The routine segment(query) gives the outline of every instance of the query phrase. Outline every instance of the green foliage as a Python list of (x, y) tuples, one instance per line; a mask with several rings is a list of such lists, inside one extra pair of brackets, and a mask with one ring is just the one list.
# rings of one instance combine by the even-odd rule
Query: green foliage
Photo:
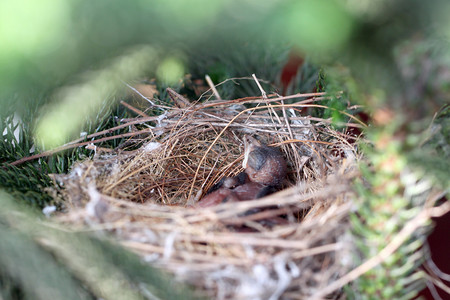
[(341, 112), (345, 112), (347, 111), (346, 107), (343, 102), (343, 99), (339, 99), (335, 97), (332, 97), (332, 99), (322, 104), (326, 105), (328, 108), (324, 111), (323, 118), (331, 118), (332, 120), (332, 124), (335, 128), (338, 127), (344, 128), (347, 126), (343, 125), (337, 125), (339, 124), (346, 123), (344, 122), (349, 121), (349, 117), (347, 117)]
[(3, 133), (0, 142), (0, 187), (5, 188), (16, 197), (36, 206), (43, 206), (52, 199), (47, 195), (42, 193), (42, 188), (51, 185), (51, 181), (46, 172), (43, 172), (42, 165), (35, 162), (20, 168), (6, 165), (9, 163), (27, 156), (32, 155), (33, 144), (31, 130), (31, 118), (29, 114), (25, 116), (26, 123), (19, 119), (18, 114), (11, 114), (0, 120), (0, 132)]
[[(429, 173), (421, 172), (410, 163), (410, 156), (402, 147), (408, 146), (385, 140), (393, 137), (385, 132), (372, 135), (373, 148), (365, 147), (365, 154), (369, 162), (363, 162), (360, 168), (364, 181), (358, 179), (354, 185), (359, 198), (357, 212), (351, 216), (352, 231), (358, 251), (355, 260), (358, 264), (376, 255), (389, 244), (404, 227), (409, 222), (421, 211), (432, 185), (429, 179), (432, 174), (437, 175), (438, 171), (427, 166)], [(370, 270), (353, 282), (346, 290), (351, 299), (409, 299), (415, 296), (425, 285), (423, 278), (419, 275), (418, 268), (424, 259), (420, 249), (425, 241), (430, 228), (425, 226), (415, 231), (393, 254), (386, 258), (381, 264)], [(423, 153), (423, 149), (417, 149), (418, 153)], [(430, 162), (422, 161), (423, 165)], [(448, 176), (444, 180), (448, 182)]]
[(438, 157), (431, 153), (421, 150), (410, 153), (407, 158), (409, 162), (413, 165), (419, 168), (423, 172), (425, 177), (430, 178), (433, 182), (442, 187), (448, 189), (450, 186), (449, 172), (450, 168), (450, 160), (448, 156), (447, 159), (442, 159), (442, 157)]
[[(11, 281), (18, 285), (23, 293), (23, 299), (89, 299), (83, 290), (79, 283), (77, 284), (71, 276), (65, 269), (60, 267), (51, 255), (33, 242), (28, 235), (11, 230), (2, 224), (0, 227), (0, 238), (2, 241), (0, 248), (0, 262), (2, 277), (9, 277)], [(10, 291), (10, 298), (14, 293), (14, 291)]]
[[(412, 217), (423, 202), (421, 194), (405, 196), (405, 191), (421, 180), (431, 180), (448, 189), (449, 127), (448, 107), (438, 116), (423, 147), (417, 143), (417, 127), (448, 99), (449, 46), (439, 41), (449, 36), (448, 24), (449, 4), (442, 0), (427, 2), (418, 0), (342, 1), (290, 1), (259, 3), (248, 1), (123, 1), (117, 0), (44, 2), (6, 0), (0, 2), (0, 79), (2, 86), (0, 93), (0, 134), (0, 185), (19, 198), (38, 206), (44, 206), (50, 200), (41, 190), (51, 184), (48, 174), (67, 172), (74, 161), (92, 155), (91, 151), (81, 147), (11, 168), (6, 164), (32, 154), (35, 123), (46, 121), (46, 114), (66, 100), (66, 116), (76, 116), (85, 127), (70, 126), (55, 113), (58, 126), (51, 122), (41, 132), (51, 134), (54, 129), (82, 130), (92, 133), (113, 127), (125, 113), (114, 108), (91, 106), (91, 101), (122, 99), (123, 83), (117, 70), (130, 65), (129, 51), (139, 45), (146, 45), (153, 56), (149, 63), (139, 64), (137, 68), (160, 83), (171, 81), (179, 88), (190, 89), (176, 81), (177, 71), (187, 70), (197, 79), (208, 73), (216, 84), (227, 78), (249, 76), (254, 73), (259, 78), (269, 80), (262, 87), (269, 93), (277, 90), (277, 79), (291, 45), (296, 45), (307, 58), (296, 78), (297, 91), (310, 92), (316, 84), (317, 90), (333, 93), (344, 89), (342, 98), (334, 98), (323, 103), (329, 107), (321, 117), (331, 117), (335, 125), (348, 120), (339, 111), (347, 110), (347, 102), (361, 104), (376, 117), (383, 111), (388, 111), (392, 119), (380, 123), (374, 122), (365, 134), (371, 145), (363, 146), (368, 161), (361, 169), (365, 180), (354, 184), (359, 196), (358, 212), (351, 217), (357, 251), (355, 260), (359, 263), (374, 255), (387, 244)], [(0, 243), (1, 283), (6, 295), (41, 298), (58, 296), (47, 294), (48, 282), (27, 283), (29, 279), (42, 279), (31, 264), (17, 263), (17, 268), (6, 262), (19, 250), (25, 262), (39, 261), (45, 265), (43, 280), (60, 275), (63, 287), (71, 291), (66, 298), (84, 296), (103, 297), (93, 282), (74, 262), (88, 269), (94, 261), (109, 271), (113, 260), (120, 258), (128, 262), (126, 266), (120, 266), (119, 276), (139, 281), (152, 275), (141, 270), (137, 261), (114, 253), (118, 250), (105, 244), (70, 234), (71, 238), (92, 250), (91, 256), (69, 256), (72, 247), (82, 252), (58, 233), (46, 227), (37, 236), (33, 226), (16, 228), (5, 218), (9, 211), (5, 208), (0, 220), (0, 233), (7, 243)], [(389, 259), (357, 280), (347, 291), (349, 298), (411, 298), (422, 284), (414, 271), (419, 260), (413, 254), (427, 233), (418, 231)], [(217, 88), (224, 99), (257, 95), (261, 93), (251, 79), (239, 81), (239, 90), (231, 80)], [(43, 232), (52, 233), (53, 248), (36, 242)], [(404, 175), (410, 165), (422, 172), (409, 182), (404, 180)], [(134, 283), (124, 278), (123, 290), (138, 298)], [(160, 286), (167, 291), (151, 292), (167, 299), (173, 286)], [(124, 140), (114, 139), (99, 146), (117, 147)], [(129, 84), (136, 74), (132, 72), (122, 80)], [(100, 249), (106, 253), (104, 258), (92, 253)], [(325, 66), (319, 76), (315, 63)], [(14, 112), (23, 120), (18, 123), (14, 121)], [(74, 91), (70, 98), (61, 91)], [(159, 99), (168, 99), (163, 90)], [(73, 106), (83, 112), (76, 115)], [(58, 250), (55, 244), (66, 245)], [(19, 209), (9, 207), (15, 214)]]
[(43, 192), (43, 188), (51, 185), (51, 181), (46, 173), (31, 165), (19, 168), (15, 167), (6, 167), (0, 168), (0, 177), (1, 187), (10, 193), (16, 198), (26, 202), (34, 206), (42, 207), (51, 202), (52, 198)]
[(15, 203), (14, 199), (4, 192), (0, 190), (0, 204), (3, 209), (0, 213), (0, 276), (0, 286), (4, 287), (4, 299), (143, 299), (150, 294), (160, 299), (199, 299), (190, 289), (179, 284), (162, 272), (150, 267), (134, 254), (130, 253), (102, 238), (94, 238), (84, 233), (71, 232), (66, 229), (49, 226), (26, 207)]
[[(16, 198), (41, 208), (53, 201), (52, 197), (43, 191), (54, 184), (48, 174), (56, 173), (58, 174), (67, 173), (74, 162), (92, 156), (94, 152), (83, 147), (78, 147), (45, 157), (30, 161), (18, 166), (12, 166), (8, 164), (20, 159), (39, 153), (39, 149), (34, 146), (32, 135), (35, 120), (38, 116), (37, 108), (31, 105), (30, 110), (19, 113), (9, 115), (0, 120), (0, 132), (4, 133), (1, 141), (0, 139), (0, 187), (2, 187)], [(111, 128), (117, 125), (119, 120), (127, 115), (127, 112), (119, 106), (112, 106), (105, 102), (95, 121), (85, 120), (85, 129), (88, 134)], [(114, 148), (123, 143), (123, 139), (118, 139), (110, 140), (99, 144), (100, 146)], [(126, 132), (126, 128), (110, 133), (113, 134), (118, 134)], [(41, 103), (45, 101), (41, 99)]]
[[(252, 43), (247, 43), (238, 37), (233, 37), (229, 44), (223, 45), (221, 44), (195, 48), (189, 52), (189, 62), (188, 69), (194, 78), (198, 78), (203, 79), (206, 74), (210, 76), (214, 84), (219, 84), (226, 80), (229, 80), (216, 88), (223, 99), (234, 99), (244, 97), (261, 95), (261, 92), (251, 76), (252, 74), (256, 75), (267, 94), (276, 92), (281, 94), (279, 78), (282, 69), (288, 58), (290, 47), (289, 45), (277, 45), (265, 44), (263, 40), (257, 40)], [(311, 92), (317, 77), (317, 67), (307, 61), (302, 66), (293, 82), (295, 89), (294, 93), (301, 92)], [(229, 81), (234, 78), (245, 78), (247, 79)], [(235, 50), (236, 45), (239, 45), (239, 51)]]
[(422, 147), (414, 150), (408, 154), (407, 158), (410, 163), (420, 169), (423, 174), (435, 182), (435, 183), (449, 190), (450, 186), (449, 172), (450, 168), (450, 105), (446, 105), (437, 113), (432, 124), (430, 125), (429, 129), (425, 134), (425, 141)]
[(327, 70), (322, 68), (319, 72), (315, 85), (318, 92), (327, 92), (330, 99), (323, 100), (315, 103), (328, 107), (326, 109), (320, 108), (313, 108), (310, 115), (316, 117), (327, 119), (331, 118), (332, 124), (330, 125), (337, 129), (345, 129), (347, 126), (343, 124), (351, 121), (349, 115), (353, 115), (361, 110), (349, 109), (348, 107), (350, 103), (354, 103), (354, 99), (350, 96), (355, 94), (348, 85), (349, 78), (343, 79), (337, 76), (333, 68), (327, 68)]

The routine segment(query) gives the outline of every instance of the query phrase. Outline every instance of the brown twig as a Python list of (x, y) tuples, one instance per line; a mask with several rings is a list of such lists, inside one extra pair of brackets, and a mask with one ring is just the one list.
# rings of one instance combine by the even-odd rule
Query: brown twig
[(141, 116), (146, 118), (149, 117), (149, 116), (140, 110), (132, 106), (124, 101), (120, 101), (120, 104), (124, 106), (135, 113)]
[(25, 162), (36, 159), (52, 155), (65, 150), (72, 149), (77, 147), (81, 147), (86, 145), (99, 143), (104, 142), (110, 140), (134, 136), (142, 134), (151, 132), (151, 129), (146, 129), (135, 132), (127, 133), (103, 138), (96, 140), (72, 144), (67, 144), (52, 150), (47, 151), (34, 155), (23, 158), (8, 164), (11, 166), (19, 165)]

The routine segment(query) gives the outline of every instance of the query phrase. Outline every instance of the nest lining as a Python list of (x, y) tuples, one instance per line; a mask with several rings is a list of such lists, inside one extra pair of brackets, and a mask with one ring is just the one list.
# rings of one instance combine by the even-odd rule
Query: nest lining
[[(194, 285), (207, 296), (219, 299), (298, 299), (307, 298), (343, 274), (350, 265), (347, 242), (348, 216), (353, 196), (349, 183), (357, 174), (355, 165), (359, 157), (349, 137), (329, 127), (330, 120), (301, 116), (298, 112), (324, 97), (321, 92), (302, 101), (302, 95), (264, 99), (250, 98), (227, 101), (212, 101), (183, 108), (166, 108), (161, 116), (129, 120), (129, 124), (147, 124), (151, 121), (156, 124), (139, 130), (129, 143), (142, 146), (134, 150), (123, 150), (111, 153), (97, 153), (93, 159), (77, 163), (69, 174), (56, 177), (60, 185), (59, 192), (66, 201), (67, 212), (59, 217), (62, 222), (108, 232), (121, 244), (137, 253), (154, 265), (170, 271), (179, 279)], [(280, 148), (288, 163), (289, 174), (283, 190), (260, 199), (235, 203), (226, 203), (202, 209), (187, 207), (196, 203), (208, 189), (225, 176), (234, 176), (242, 171), (243, 146), (242, 142), (244, 134), (251, 134), (263, 142)], [(272, 222), (273, 218), (280, 217), (286, 221), (281, 223)], [(290, 104), (281, 104), (284, 99)]]

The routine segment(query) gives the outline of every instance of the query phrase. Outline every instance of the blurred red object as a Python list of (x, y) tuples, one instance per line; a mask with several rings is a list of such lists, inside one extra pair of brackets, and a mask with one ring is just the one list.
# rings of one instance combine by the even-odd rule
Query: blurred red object
[[(435, 227), (432, 233), (428, 236), (427, 240), (431, 253), (431, 257), (434, 263), (439, 269), (441, 271), (447, 274), (450, 274), (450, 236), (449, 232), (450, 224), (450, 213), (448, 213), (443, 216), (438, 218), (432, 218), (435, 223)], [(417, 298), (422, 297), (422, 299), (439, 299), (438, 296), (442, 299), (450, 299), (450, 294), (439, 288), (440, 287), (435, 286), (435, 291), (432, 293), (428, 287), (422, 290), (419, 294)], [(449, 287), (450, 285), (450, 281), (441, 281)], [(433, 295), (433, 293), (437, 293), (438, 295)], [(446, 198), (444, 201), (448, 201)]]
[(304, 62), (304, 55), (297, 49), (291, 49), (288, 60), (285, 64), (281, 72), (280, 79), (281, 86), (282, 90), (282, 96), (286, 96), (288, 92), (292, 92), (295, 88), (295, 84), (294, 80), (297, 75), (299, 70), (302, 66)]

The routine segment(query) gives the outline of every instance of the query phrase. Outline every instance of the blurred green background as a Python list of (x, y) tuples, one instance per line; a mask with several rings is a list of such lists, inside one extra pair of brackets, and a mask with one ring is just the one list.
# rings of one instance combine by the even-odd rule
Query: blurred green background
[[(448, 63), (448, 39), (450, 32), (447, 15), (450, 10), (449, 4), (444, 1), (357, 1), (299, 1), (275, 0), (258, 3), (254, 1), (128, 1), (66, 1), (62, 2), (44, 1), (39, 3), (31, 1), (1, 1), (0, 6), (0, 66), (2, 118), (16, 111), (21, 115), (38, 110), (43, 120), (39, 123), (37, 134), (48, 149), (71, 139), (83, 126), (82, 118), (95, 116), (102, 102), (125, 89), (124, 83), (147, 76), (154, 76), (172, 86), (187, 72), (214, 73), (211, 67), (222, 68), (223, 77), (248, 76), (255, 72), (260, 78), (275, 82), (288, 48), (295, 46), (311, 61), (320, 66), (333, 66), (336, 79), (348, 85), (339, 70), (340, 64), (348, 68), (358, 90), (373, 93), (372, 99), (350, 99), (367, 105), (373, 110), (383, 102), (402, 114), (406, 104), (421, 117), (433, 113), (427, 106), (428, 98), (426, 86), (417, 91), (421, 82), (412, 82), (407, 76), (437, 76), (428, 70), (414, 70), (414, 63), (422, 63), (417, 55), (425, 55), (434, 61), (438, 59)], [(413, 53), (404, 54), (409, 43), (415, 42)], [(444, 81), (438, 88), (448, 88)]]
[[(178, 79), (176, 72), (189, 72), (188, 67), (201, 57), (213, 58), (217, 61), (226, 60), (240, 53), (243, 57), (258, 56), (270, 49), (281, 49), (267, 55), (280, 55), (281, 50), (294, 44), (317, 63), (335, 64), (341, 62), (350, 67), (354, 73), (364, 75), (361, 81), (379, 88), (385, 88), (397, 84), (395, 89), (402, 93), (402, 79), (397, 66), (393, 64), (394, 49), (412, 38), (433, 39), (429, 50), (448, 57), (447, 39), (449, 34), (446, 12), (450, 9), (445, 1), (435, 1), (425, 4), (419, 1), (267, 1), (263, 4), (252, 1), (130, 1), (125, 4), (120, 1), (66, 1), (62, 2), (2, 1), (0, 9), (0, 36), (2, 43), (0, 54), (0, 77), (2, 81), (1, 98), (2, 104), (18, 108), (24, 106), (39, 94), (45, 93), (44, 98), (62, 98), (70, 96), (54, 93), (62, 87), (83, 84), (96, 79), (107, 81), (111, 85), (104, 88), (114, 93), (113, 85), (122, 86), (113, 79), (126, 81), (133, 77), (139, 78), (143, 72), (157, 74), (169, 81)], [(100, 79), (102, 71), (114, 73), (108, 78)], [(128, 59), (121, 68), (119, 58), (124, 56)], [(167, 78), (172, 70), (175, 78)], [(94, 97), (85, 102), (96, 101)], [(136, 69), (133, 62), (141, 67)]]

